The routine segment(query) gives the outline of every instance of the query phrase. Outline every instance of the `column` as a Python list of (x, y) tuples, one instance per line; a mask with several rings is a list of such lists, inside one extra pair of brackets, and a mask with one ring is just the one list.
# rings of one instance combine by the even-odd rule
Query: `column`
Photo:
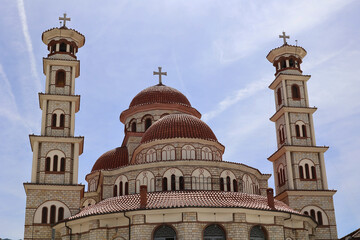
[(72, 69), (71, 80), (71, 95), (74, 95), (75, 93), (75, 73), (76, 69), (74, 65), (71, 69)]
[(291, 154), (288, 150), (286, 153), (286, 161), (288, 177), (289, 189), (292, 190), (294, 189), (294, 185), (293, 176), (291, 160)]
[(50, 81), (49, 82), (50, 78), (49, 80), (50, 76), (50, 65), (47, 65), (46, 70), (46, 78), (45, 89), (45, 93), (49, 93)]
[(37, 141), (35, 141), (33, 147), (33, 157), (32, 168), (31, 181), (32, 183), (36, 183), (37, 172), (38, 162), (38, 158), (39, 142)]
[(77, 184), (78, 180), (78, 174), (79, 158), (79, 143), (74, 143), (74, 154), (73, 159), (74, 163), (73, 164), (74, 168), (73, 166), (73, 179), (72, 184)]
[(324, 153), (319, 153), (320, 165), (321, 170), (321, 174), (323, 185), (324, 190), (327, 190), (328, 189), (328, 185), (326, 173), (325, 164), (324, 157)]
[(42, 109), (42, 119), (41, 130), (41, 134), (42, 136), (46, 134), (46, 130), (47, 114), (47, 100), (43, 100)]
[(71, 104), (71, 116), (70, 131), (70, 136), (74, 136), (75, 119), (75, 101), (72, 101)]

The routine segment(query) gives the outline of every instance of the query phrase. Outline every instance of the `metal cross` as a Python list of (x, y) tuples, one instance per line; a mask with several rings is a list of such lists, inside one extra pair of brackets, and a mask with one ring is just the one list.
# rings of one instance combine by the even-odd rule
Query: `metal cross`
[(287, 44), (286, 39), (287, 37), (289, 40), (290, 36), (286, 36), (285, 32), (283, 32), (283, 35), (279, 35), (279, 38), (283, 38), (284, 44), (285, 46)]
[(159, 71), (160, 72), (155, 72), (154, 70), (153, 75), (159, 75), (159, 85), (163, 85), (162, 84), (161, 76), (163, 75), (167, 76), (167, 72), (161, 72), (162, 67), (158, 67)]
[(71, 18), (67, 18), (66, 16), (68, 15), (65, 13), (64, 12), (64, 17), (59, 17), (59, 20), (63, 20), (63, 27), (66, 27), (66, 21), (71, 21)]

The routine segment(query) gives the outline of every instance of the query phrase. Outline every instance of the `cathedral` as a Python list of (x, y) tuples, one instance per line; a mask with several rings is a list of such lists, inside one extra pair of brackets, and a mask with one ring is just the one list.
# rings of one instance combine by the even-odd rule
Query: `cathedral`
[[(301, 64), (307, 53), (304, 48), (287, 44), (285, 32), (278, 37), (283, 38), (283, 45), (271, 50), (265, 58), (274, 66), (274, 80), (269, 82), (269, 87), (274, 93), (275, 107), (273, 116), (269, 119), (276, 125), (277, 150), (267, 158), (273, 165), (273, 175), (261, 172), (257, 169), (244, 164), (226, 161), (223, 157), (225, 148), (210, 127), (201, 120), (201, 114), (181, 92), (162, 83), (162, 78), (168, 74), (160, 67), (153, 74), (159, 78), (159, 84), (145, 88), (133, 97), (129, 96), (129, 107), (120, 114), (120, 121), (124, 126), (125, 135), (121, 146), (106, 152), (97, 159), (92, 159), (94, 163), (91, 172), (85, 176), (88, 186), (78, 184), (79, 158), (83, 151), (84, 137), (74, 136), (75, 116), (80, 107), (80, 96), (75, 94), (75, 83), (80, 74), (80, 62), (77, 58), (77, 52), (85, 43), (85, 36), (65, 24), (70, 20), (64, 13), (62, 27), (50, 29), (42, 33), (42, 41), (47, 46), (48, 54), (43, 60), (43, 72), (46, 77), (44, 93), (39, 93), (39, 101), (42, 112), (41, 134), (30, 136), (31, 147), (33, 151), (31, 181), (24, 183), (26, 195), (26, 207), (24, 239), (100, 240), (226, 240), (283, 240), (338, 239), (333, 200), (334, 190), (329, 190), (327, 182), (324, 155), (328, 148), (316, 145), (313, 114), (317, 109), (309, 105), (307, 82), (311, 76), (302, 74)], [(273, 176), (275, 192), (268, 185), (268, 179)]]

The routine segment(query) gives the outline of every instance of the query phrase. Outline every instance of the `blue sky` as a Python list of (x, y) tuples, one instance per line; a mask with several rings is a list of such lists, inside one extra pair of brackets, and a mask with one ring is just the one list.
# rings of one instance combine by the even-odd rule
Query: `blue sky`
[[(44, 91), (45, 77), (42, 72), (42, 58), (47, 56), (47, 50), (41, 39), (42, 32), (50, 28), (59, 26), (58, 17), (65, 12), (72, 18), (68, 25), (86, 36), (85, 46), (79, 50), (78, 57), (81, 63), (81, 74), (76, 83), (76, 93), (81, 95), (81, 109), (76, 116), (76, 135), (86, 136), (84, 152), (80, 157), (79, 182), (85, 183), (84, 177), (101, 154), (122, 144), (123, 126), (119, 121), (119, 114), (127, 108), (133, 97), (141, 90), (157, 83), (157, 78), (151, 74), (159, 65), (169, 74), (162, 82), (183, 92), (194, 106), (203, 114), (203, 119), (213, 130), (220, 142), (226, 146), (224, 160), (244, 163), (257, 168), (264, 173), (272, 173), (272, 165), (267, 159), (276, 149), (275, 126), (269, 119), (275, 111), (274, 96), (268, 85), (274, 80), (274, 68), (265, 58), (270, 50), (281, 45), (283, 41), (277, 37), (284, 29), (290, 36), (289, 44), (295, 44), (295, 39), (309, 54), (303, 59), (302, 70), (313, 77), (308, 82), (310, 104), (319, 108), (314, 117), (317, 144), (331, 146), (325, 155), (329, 188), (338, 190), (334, 198), (339, 238), (360, 226), (360, 177), (358, 173), (360, 166), (360, 93), (359, 43), (360, 39), (359, 24), (360, 1), (343, 0), (293, 1), (151, 1), (88, 1), (2, 0), (0, 11), (0, 183), (0, 237), (23, 238), (23, 229), (26, 199), (22, 183), (30, 181), (32, 154), (28, 134), (40, 134), (41, 114), (37, 94)], [(273, 187), (273, 177), (268, 184)]]

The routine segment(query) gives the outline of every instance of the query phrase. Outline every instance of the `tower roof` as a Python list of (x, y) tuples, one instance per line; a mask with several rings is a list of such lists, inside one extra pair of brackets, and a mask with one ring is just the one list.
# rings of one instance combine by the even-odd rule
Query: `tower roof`
[(93, 166), (92, 171), (93, 172), (98, 170), (115, 169), (127, 165), (129, 160), (128, 159), (128, 151), (126, 147), (120, 147), (113, 149), (101, 155), (97, 160)]
[(131, 108), (137, 106), (146, 105), (155, 103), (168, 104), (177, 104), (186, 106), (191, 107), (191, 105), (188, 99), (179, 91), (175, 89), (162, 84), (157, 84), (159, 85), (152, 86), (145, 89), (140, 92), (134, 97), (129, 106), (129, 108)]

